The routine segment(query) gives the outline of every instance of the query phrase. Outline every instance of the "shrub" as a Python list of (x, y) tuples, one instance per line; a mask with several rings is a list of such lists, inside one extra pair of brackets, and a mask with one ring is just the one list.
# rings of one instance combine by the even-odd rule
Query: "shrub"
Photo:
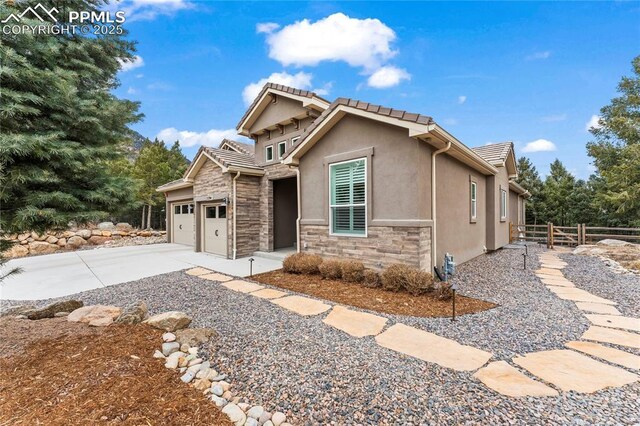
[(411, 267), (405, 278), (404, 283), (404, 288), (409, 292), (414, 295), (419, 295), (433, 290), (434, 286), (433, 278), (431, 274), (427, 272)]
[(342, 262), (341, 266), (342, 272), (342, 277), (344, 281), (356, 283), (362, 282), (363, 278), (364, 278), (363, 274), (365, 269), (362, 262), (354, 261), (351, 260)]
[(392, 264), (383, 271), (381, 275), (381, 280), (382, 288), (386, 290), (393, 291), (398, 291), (405, 287), (405, 278), (411, 268), (409, 266), (401, 264)]
[(342, 266), (340, 261), (336, 260), (324, 260), (319, 267), (319, 272), (323, 278), (328, 279), (338, 279), (342, 278)]
[(363, 273), (363, 278), (365, 287), (375, 288), (379, 287), (381, 285), (381, 281), (380, 274), (377, 272), (373, 270), (369, 269), (365, 269)]
[(307, 274), (315, 274), (319, 273), (319, 267), (322, 262), (322, 258), (319, 256), (306, 253), (296, 253), (286, 257), (283, 262), (283, 270), (288, 273)]
[(452, 296), (453, 292), (451, 286), (451, 284), (445, 282), (441, 282), (436, 288), (436, 297), (441, 300), (449, 300)]

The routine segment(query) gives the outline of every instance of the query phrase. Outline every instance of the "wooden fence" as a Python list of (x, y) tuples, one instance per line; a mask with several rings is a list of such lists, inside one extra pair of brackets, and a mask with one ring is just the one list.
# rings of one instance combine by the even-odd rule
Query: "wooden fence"
[(637, 243), (640, 243), (640, 228), (593, 227), (586, 226), (585, 224), (581, 224), (574, 226), (556, 226), (552, 223), (541, 225), (518, 224), (510, 223), (509, 230), (509, 238), (510, 242), (522, 241), (537, 242), (541, 244), (546, 244), (547, 248), (552, 248), (556, 245), (563, 246), (574, 246), (586, 244), (592, 244), (604, 239), (615, 239)]

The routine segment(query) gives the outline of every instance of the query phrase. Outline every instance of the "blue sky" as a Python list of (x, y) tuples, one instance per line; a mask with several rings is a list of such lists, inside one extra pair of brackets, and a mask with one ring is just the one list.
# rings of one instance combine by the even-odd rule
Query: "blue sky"
[(186, 0), (128, 0), (117, 7), (127, 10), (129, 37), (137, 42), (137, 62), (125, 65), (119, 75), (122, 85), (116, 92), (118, 96), (139, 101), (146, 119), (132, 127), (147, 137), (180, 138), (186, 155), (191, 158), (201, 143), (215, 145), (224, 135), (230, 138), (251, 97), (266, 79), (317, 91), (328, 99), (347, 97), (428, 115), (470, 147), (508, 140), (516, 142), (517, 155), (527, 155), (544, 175), (551, 161), (559, 157), (576, 176), (586, 179), (591, 171), (584, 144), (591, 139), (586, 128), (601, 107), (609, 102), (621, 77), (631, 73), (631, 59), (640, 53), (640, 5), (626, 2), (549, 3), (344, 2), (194, 2)]

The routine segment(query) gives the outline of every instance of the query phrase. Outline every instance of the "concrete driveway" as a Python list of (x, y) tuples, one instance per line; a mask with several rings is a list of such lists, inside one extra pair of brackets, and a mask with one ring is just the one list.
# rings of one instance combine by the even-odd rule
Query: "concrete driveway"
[[(34, 300), (65, 296), (88, 290), (136, 280), (152, 276), (198, 266), (203, 267), (231, 275), (244, 277), (249, 275), (249, 258), (231, 260), (203, 253), (195, 253), (191, 247), (175, 244), (155, 244), (149, 245), (109, 248), (100, 248), (15, 259), (8, 262), (7, 267), (22, 267), (23, 273), (8, 278), (0, 287), (0, 300)], [(281, 261), (254, 256), (253, 273), (259, 273), (282, 268)]]

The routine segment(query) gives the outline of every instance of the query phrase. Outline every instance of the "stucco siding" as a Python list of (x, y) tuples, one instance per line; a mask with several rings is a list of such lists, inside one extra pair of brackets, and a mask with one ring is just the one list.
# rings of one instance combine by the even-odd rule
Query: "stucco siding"
[[(437, 187), (436, 198), (437, 202), (436, 223), (437, 252), (436, 257), (438, 266), (442, 264), (444, 254), (448, 253), (453, 255), (456, 262), (461, 263), (476, 257), (484, 252), (484, 247), (486, 243), (487, 222), (486, 203), (486, 177), (450, 156), (442, 154), (436, 157), (436, 179)], [(475, 221), (471, 217), (471, 180), (477, 183), (477, 211)]]
[[(280, 131), (271, 131), (271, 137), (266, 133), (257, 136), (255, 142), (255, 155), (256, 163), (262, 166), (271, 165), (279, 162), (277, 149), (280, 142), (285, 142), (286, 144), (287, 150), (290, 150), (292, 145), (292, 139), (302, 135), (307, 127), (311, 125), (313, 121), (313, 119), (309, 117), (303, 119), (296, 125), (292, 123), (284, 126), (282, 134)], [(272, 145), (274, 150), (274, 160), (270, 162), (267, 162), (265, 156), (265, 147), (271, 145)]]
[(301, 102), (282, 96), (277, 96), (277, 103), (270, 103), (263, 112), (259, 115), (250, 128), (250, 132), (254, 133), (294, 117), (305, 114), (307, 110), (303, 107)]
[(513, 192), (514, 191), (509, 191), (509, 216), (508, 220), (512, 223), (517, 224), (519, 223), (519, 208), (520, 200), (517, 193)]

